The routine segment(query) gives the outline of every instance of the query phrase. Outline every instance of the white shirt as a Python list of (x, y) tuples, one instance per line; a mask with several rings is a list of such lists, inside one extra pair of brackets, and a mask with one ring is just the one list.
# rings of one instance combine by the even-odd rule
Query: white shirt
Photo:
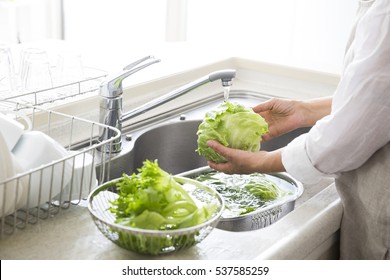
[(304, 183), (315, 183), (323, 176), (329, 176), (336, 177), (343, 172), (349, 171), (357, 168), (363, 164), (379, 149), (390, 141), (390, 0), (374, 0), (372, 1), (360, 1), (356, 24), (352, 31), (348, 49), (346, 53), (344, 70), (337, 88), (333, 97), (331, 114), (318, 121), (309, 132), (293, 140), (282, 152), (282, 162), (287, 172)]

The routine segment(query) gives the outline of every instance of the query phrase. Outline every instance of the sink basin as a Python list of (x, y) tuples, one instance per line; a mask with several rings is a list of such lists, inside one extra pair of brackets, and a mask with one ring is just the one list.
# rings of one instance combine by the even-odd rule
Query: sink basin
[(197, 137), (196, 133), (201, 120), (194, 120), (192, 121), (184, 121), (162, 125), (158, 127), (145, 132), (137, 139), (134, 145), (134, 168), (138, 168), (142, 166), (143, 161), (147, 159), (151, 160), (158, 159), (159, 166), (164, 170), (173, 174), (177, 174), (203, 166), (207, 165), (207, 161), (196, 152), (197, 146)]
[[(159, 116), (157, 125), (155, 120), (149, 120), (149, 124), (141, 123), (135, 128), (124, 128), (123, 145), (123, 151), (112, 159), (110, 165), (110, 178), (115, 178), (120, 177), (124, 173), (130, 174), (137, 171), (143, 164), (146, 159), (153, 160), (157, 159), (160, 167), (168, 172), (172, 174), (177, 174), (202, 167), (207, 165), (207, 161), (196, 152), (197, 146), (197, 137), (196, 133), (203, 117), (205, 113), (219, 104), (221, 100), (205, 100), (200, 104), (191, 104), (190, 108), (168, 113), (169, 117)], [(282, 136), (261, 144), (261, 149), (269, 151), (277, 149), (284, 146), (297, 136), (308, 131), (308, 129), (298, 129)], [(238, 102), (247, 106), (253, 106), (263, 101), (268, 97), (258, 94), (257, 96), (253, 93), (247, 94), (240, 92), (231, 95), (231, 101)]]
[[(135, 141), (134, 148), (134, 154), (133, 169), (141, 167), (144, 160), (148, 159), (151, 160), (157, 159), (160, 167), (170, 173), (176, 174), (191, 170), (207, 165), (207, 162), (204, 157), (199, 155), (196, 151), (197, 147), (197, 137), (196, 133), (201, 120), (194, 120), (190, 121), (184, 121), (162, 125), (145, 132)], [(300, 134), (307, 130), (301, 129), (287, 134), (266, 143), (262, 143), (262, 150), (271, 151), (284, 146)]]

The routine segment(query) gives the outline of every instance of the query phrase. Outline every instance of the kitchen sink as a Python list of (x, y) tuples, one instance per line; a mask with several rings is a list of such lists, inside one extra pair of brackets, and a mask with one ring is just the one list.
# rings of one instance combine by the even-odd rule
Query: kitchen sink
[(205, 158), (201, 156), (196, 152), (197, 146), (197, 137), (196, 132), (201, 121), (194, 120), (192, 121), (184, 121), (163, 125), (145, 132), (136, 141), (134, 147), (134, 168), (138, 168), (142, 166), (143, 162), (147, 159), (152, 160), (157, 159), (160, 167), (170, 173), (177, 174), (203, 166), (207, 165)]
[[(147, 159), (152, 160), (157, 159), (160, 167), (170, 173), (176, 174), (201, 167), (207, 165), (205, 158), (196, 152), (197, 146), (197, 137), (196, 133), (201, 120), (193, 120), (191, 121), (184, 121), (173, 123), (165, 124), (147, 131), (140, 135), (136, 140), (134, 146), (133, 170), (128, 170), (131, 172), (142, 166), (143, 162)], [(283, 147), (294, 138), (305, 131), (305, 129), (301, 129), (287, 134), (262, 144), (262, 150), (271, 151)]]
[[(124, 128), (122, 139), (123, 150), (112, 158), (110, 163), (109, 170), (110, 178), (113, 179), (122, 176), (122, 173), (131, 174), (141, 167), (146, 159), (153, 161), (157, 159), (160, 167), (171, 174), (177, 174), (202, 167), (207, 165), (205, 158), (196, 152), (197, 146), (197, 135), (196, 133), (205, 113), (218, 105), (222, 100), (214, 97), (213, 99), (191, 104), (186, 108), (180, 110), (172, 111), (129, 127)], [(294, 130), (284, 135), (261, 144), (261, 149), (269, 151), (283, 147), (300, 134), (307, 132), (308, 128)], [(253, 106), (267, 99), (267, 97), (258, 93), (246, 92), (232, 92), (230, 100), (248, 106)]]
[[(205, 158), (197, 153), (197, 131), (205, 113), (218, 105), (222, 101), (217, 99), (201, 104), (191, 104), (191, 108), (177, 112), (171, 112), (171, 116), (167, 118), (160, 116), (153, 120), (149, 119), (147, 122), (139, 123), (134, 127), (128, 127), (123, 130), (122, 141), (122, 151), (110, 159), (110, 164), (105, 168), (109, 169), (110, 179), (121, 177), (123, 173), (132, 174), (142, 167), (145, 160), (153, 161), (157, 160), (160, 167), (167, 172), (171, 174), (178, 174), (182, 176), (188, 176), (183, 174), (190, 174), (195, 171), (207, 166), (207, 162)], [(252, 216), (245, 217), (241, 222), (238, 217), (234, 223), (228, 219), (220, 228), (235, 231), (252, 230), (267, 226), (276, 221), (294, 209), (295, 201), (295, 197), (294, 201), (271, 209), (264, 213), (260, 211)], [(261, 150), (271, 151), (278, 149), (286, 145), (297, 136), (308, 131), (308, 129), (299, 129), (261, 144)], [(237, 102), (248, 106), (252, 106), (264, 100), (263, 96), (249, 98), (242, 94), (238, 97), (232, 98), (231, 102)]]

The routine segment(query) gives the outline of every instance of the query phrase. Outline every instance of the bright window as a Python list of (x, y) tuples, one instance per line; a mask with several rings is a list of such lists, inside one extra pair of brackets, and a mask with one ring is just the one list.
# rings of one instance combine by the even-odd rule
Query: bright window
[(269, 58), (277, 60), (288, 58), (298, 61), (307, 61), (323, 64), (341, 65), (346, 42), (352, 25), (357, 6), (358, 0), (224, 0), (188, 0), (187, 41), (196, 42), (202, 41), (211, 46), (217, 46), (222, 49), (232, 44), (239, 49), (247, 49), (260, 58)]
[(85, 42), (111, 42), (114, 44), (126, 44), (130, 46), (136, 44), (143, 44), (146, 42), (164, 42), (165, 26), (166, 1), (160, 0), (97, 0), (64, 0), (65, 34), (65, 39), (82, 43)]
[(46, 39), (51, 38), (61, 38), (61, 20), (60, 16), (61, 12), (61, 0), (0, 0), (0, 42), (13, 43), (21, 43)]
[(37, 0), (0, 0), (0, 41), (22, 42), (52, 38), (62, 38), (80, 44), (106, 42), (128, 46), (151, 44), (175, 41), (185, 41), (192, 44), (198, 44), (213, 50), (232, 50), (232, 55), (237, 51), (249, 50), (251, 55), (261, 59), (265, 58), (277, 62), (282, 62), (286, 57), (303, 65), (305, 61), (336, 67), (341, 65), (345, 45), (357, 6), (357, 0), (191, 0)]

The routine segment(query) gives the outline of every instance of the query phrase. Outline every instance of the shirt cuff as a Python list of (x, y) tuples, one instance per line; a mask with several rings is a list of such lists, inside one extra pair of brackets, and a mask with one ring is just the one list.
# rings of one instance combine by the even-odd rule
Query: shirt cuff
[(296, 179), (306, 184), (313, 184), (318, 182), (323, 177), (327, 175), (321, 172), (314, 167), (307, 153), (306, 148), (306, 133), (296, 138), (287, 145), (282, 151), (282, 163), (287, 172)]

